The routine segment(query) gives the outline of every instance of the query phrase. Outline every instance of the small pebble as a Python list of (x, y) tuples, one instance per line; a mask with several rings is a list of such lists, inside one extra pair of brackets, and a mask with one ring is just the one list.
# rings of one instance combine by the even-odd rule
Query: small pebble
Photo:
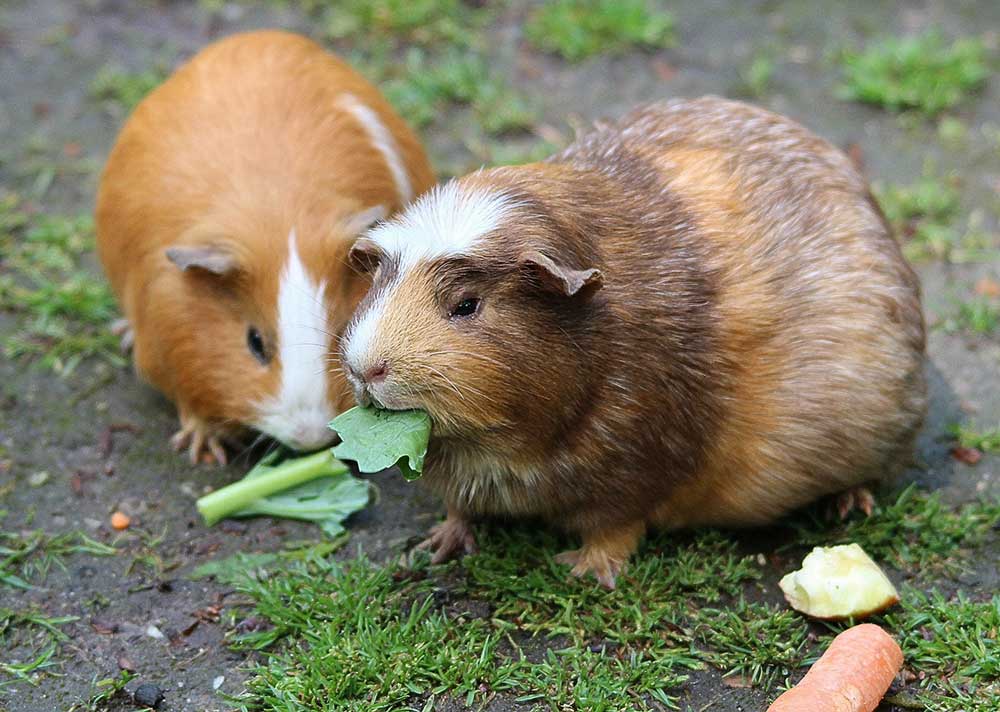
[(146, 707), (157, 708), (164, 698), (163, 692), (158, 685), (151, 683), (141, 683), (135, 690), (133, 694), (133, 698), (136, 704)]
[(212, 686), (213, 690), (217, 690), (221, 687), (225, 680), (225, 676), (219, 675), (213, 679)]
[(39, 487), (45, 484), (49, 480), (50, 474), (46, 471), (40, 471), (29, 476), (29, 485), (33, 487)]
[(120, 511), (115, 511), (111, 516), (111, 526), (116, 530), (120, 531), (126, 529), (130, 526), (131, 520), (129, 516)]
[(160, 629), (154, 625), (149, 624), (145, 631), (146, 635), (155, 639), (164, 639), (165, 637), (164, 633)]

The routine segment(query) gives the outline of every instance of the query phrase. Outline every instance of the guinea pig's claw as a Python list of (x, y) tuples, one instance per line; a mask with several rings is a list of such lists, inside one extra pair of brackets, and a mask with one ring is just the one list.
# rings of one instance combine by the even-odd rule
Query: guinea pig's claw
[(203, 426), (189, 422), (182, 425), (181, 429), (171, 437), (170, 444), (175, 451), (181, 451), (187, 449), (190, 463), (194, 465), (204, 462), (225, 465), (228, 461), (227, 453), (221, 439), (217, 436), (207, 434)]
[(875, 500), (871, 491), (867, 487), (859, 486), (850, 489), (837, 496), (835, 504), (837, 515), (841, 521), (845, 520), (850, 513), (855, 510), (859, 510), (867, 516), (871, 516), (875, 505)]
[(429, 536), (416, 547), (417, 550), (433, 550), (431, 561), (432, 565), (440, 564), (450, 559), (476, 553), (477, 548), (473, 532), (470, 523), (466, 519), (449, 515), (445, 521), (433, 527), (429, 532)]
[(589, 573), (593, 573), (599, 584), (609, 590), (614, 590), (616, 586), (616, 579), (623, 567), (623, 563), (609, 556), (604, 552), (585, 547), (581, 549), (563, 552), (554, 557), (557, 563), (571, 566), (571, 575), (577, 578), (585, 577)]
[(119, 337), (119, 345), (121, 352), (127, 354), (132, 351), (135, 340), (135, 335), (130, 323), (127, 319), (121, 318), (112, 322), (110, 329), (112, 334)]

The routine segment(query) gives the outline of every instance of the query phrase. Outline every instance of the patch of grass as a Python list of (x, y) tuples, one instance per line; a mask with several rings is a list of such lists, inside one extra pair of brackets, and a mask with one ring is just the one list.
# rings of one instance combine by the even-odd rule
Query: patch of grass
[(409, 123), (418, 128), (426, 126), (436, 119), (448, 105), (467, 105), (474, 111), (480, 125), (487, 134), (494, 135), (530, 128), (535, 119), (535, 113), (523, 98), (495, 77), (485, 59), (477, 55), (452, 50), (433, 60), (422, 50), (414, 49), (406, 54), (404, 74), (389, 79), (382, 87), (388, 99)]
[(113, 106), (115, 110), (126, 114), (134, 110), (144, 97), (163, 82), (168, 75), (168, 71), (160, 66), (137, 72), (126, 71), (120, 67), (108, 64), (104, 66), (98, 71), (90, 85), (90, 93), (93, 98)]
[(957, 441), (960, 446), (967, 448), (974, 448), (986, 453), (1000, 453), (1000, 428), (995, 428), (988, 430), (979, 430), (975, 424), (962, 425), (953, 423), (948, 429), (949, 434)]
[(723, 671), (725, 675), (739, 675), (758, 685), (770, 687), (780, 678), (786, 681), (794, 670), (804, 665), (809, 651), (807, 647), (807, 628), (801, 616), (790, 609), (757, 603), (749, 603), (742, 599), (724, 608), (705, 608), (700, 611), (696, 635), (709, 649), (705, 656), (707, 660)]
[(965, 302), (961, 302), (955, 315), (945, 321), (944, 328), (949, 331), (963, 331), (986, 336), (995, 333), (1000, 325), (1000, 304), (995, 300), (983, 297), (978, 297)]
[(658, 48), (674, 46), (675, 41), (673, 16), (647, 0), (554, 0), (541, 4), (529, 17), (524, 31), (530, 43), (541, 50), (559, 55), (573, 63), (597, 54), (622, 54), (634, 48)]
[(19, 533), (0, 531), (0, 585), (23, 589), (31, 588), (33, 584), (43, 580), (53, 566), (64, 568), (63, 559), (68, 556), (83, 553), (98, 556), (110, 556), (116, 554), (116, 548), (96, 541), (80, 531), (73, 531), (52, 535), (36, 530), (25, 533)]
[(775, 68), (775, 62), (770, 53), (760, 53), (755, 55), (749, 64), (739, 70), (739, 82), (735, 88), (737, 94), (752, 98), (761, 98), (765, 96), (770, 87)]
[[(460, 562), (430, 569), (419, 555), (411, 568), (375, 565), (362, 557), (340, 565), (320, 556), (293, 562), (253, 560), (248, 567), (226, 566), (235, 586), (255, 602), (247, 616), (265, 623), (253, 632), (231, 635), (233, 646), (264, 653), (238, 705), (244, 710), (283, 709), (428, 710), (445, 701), (472, 707), (489, 703), (494, 695), (539, 709), (566, 710), (664, 709), (676, 706), (677, 693), (692, 670), (708, 664), (771, 689), (814, 661), (842, 623), (816, 638), (821, 629), (785, 607), (753, 601), (753, 589), (762, 573), (754, 558), (743, 554), (735, 538), (716, 531), (656, 536), (645, 544), (620, 577), (616, 591), (603, 591), (590, 580), (572, 580), (552, 557), (568, 543), (552, 533), (495, 527), (480, 531), (481, 552)], [(913, 669), (927, 673), (921, 691), (930, 709), (961, 709), (943, 701), (946, 688), (965, 700), (995, 685), (997, 658), (997, 612), (961, 596), (949, 600), (907, 588), (902, 607), (877, 620), (899, 637)], [(877, 511), (868, 523), (854, 520), (816, 543), (856, 540), (877, 559), (910, 568), (939, 563), (976, 541), (1000, 519), (1000, 504), (948, 509), (936, 497), (910, 489)], [(804, 528), (803, 545), (821, 533)], [(261, 571), (270, 567), (281, 573), (273, 576)]]
[[(702, 664), (681, 624), (691, 601), (713, 601), (759, 574), (751, 559), (738, 554), (734, 543), (711, 531), (679, 545), (654, 543), (623, 575), (615, 592), (602, 591), (590, 581), (567, 580), (567, 571), (553, 562), (557, 539), (490, 530), (482, 553), (465, 561), (465, 580), (443, 587), (419, 567), (413, 571), (379, 568), (361, 558), (343, 567), (315, 562), (283, 570), (281, 576), (244, 580), (240, 588), (256, 600), (255, 614), (271, 621), (275, 627), (236, 639), (240, 647), (259, 649), (278, 644), (250, 684), (244, 709), (280, 708), (294, 700), (309, 709), (337, 709), (349, 704), (355, 710), (420, 709), (432, 698), (445, 694), (474, 705), (496, 692), (559, 709), (618, 710), (624, 698), (637, 710), (672, 704), (671, 689), (683, 683), (688, 671)], [(349, 603), (364, 599), (363, 608)]]
[[(0, 672), (7, 676), (7, 680), (0, 679), (0, 687), (19, 681), (35, 685), (39, 674), (59, 664), (55, 657), (60, 643), (68, 638), (59, 628), (78, 619), (72, 616), (55, 617), (46, 615), (36, 610), (20, 611), (5, 607), (0, 607), (0, 650), (4, 651), (5, 656), (18, 652), (22, 653), (19, 658), (0, 659)], [(25, 655), (30, 656), (26, 659), (20, 659)]]
[(989, 75), (984, 44), (979, 38), (960, 39), (949, 45), (936, 31), (913, 37), (884, 39), (861, 52), (845, 52), (842, 62), (845, 81), (839, 92), (843, 98), (874, 104), (895, 111), (913, 109), (928, 115), (935, 115), (966, 100), (969, 94), (980, 87)]
[(965, 550), (980, 543), (1000, 520), (1000, 502), (978, 502), (953, 509), (943, 503), (938, 493), (926, 493), (911, 485), (899, 493), (893, 501), (878, 504), (872, 517), (856, 517), (832, 529), (817, 515), (809, 522), (798, 522), (796, 546), (831, 546), (836, 544), (857, 543), (878, 562), (886, 562), (900, 569), (916, 571), (922, 574), (955, 570), (961, 567)]
[[(905, 652), (907, 665), (928, 675), (920, 684), (926, 692), (921, 697), (930, 709), (953, 710), (995, 710), (996, 706), (986, 706), (991, 699), (994, 703), (1000, 699), (1000, 596), (995, 595), (990, 599), (976, 602), (971, 600), (961, 591), (948, 600), (937, 590), (927, 594), (912, 589), (904, 592), (900, 610), (884, 616), (887, 628), (894, 632)], [(971, 702), (971, 706), (958, 706), (953, 703), (964, 700)]]
[(391, 36), (410, 43), (428, 46), (445, 43), (461, 47), (470, 46), (489, 17), (489, 11), (475, 8), (461, 0), (338, 0), (334, 3), (323, 0), (311, 0), (305, 5), (327, 11), (324, 21), (325, 32), (330, 37), (339, 39), (360, 36)]
[(0, 308), (22, 315), (18, 331), (4, 340), (3, 347), (6, 358), (28, 355), (39, 358), (44, 366), (68, 374), (85, 358), (98, 354), (117, 365), (123, 364), (115, 339), (105, 327), (115, 314), (115, 300), (106, 282), (93, 276), (83, 265), (84, 258), (94, 247), (93, 221), (89, 216), (75, 217), (32, 215), (23, 210), (16, 195), (0, 196)]
[(66, 712), (95, 712), (108, 709), (108, 704), (117, 699), (127, 699), (126, 685), (135, 678), (136, 674), (123, 669), (117, 677), (96, 680), (91, 684), (94, 691), (88, 700), (77, 703), (70, 707)]
[(874, 192), (885, 215), (897, 236), (903, 243), (907, 257), (913, 260), (936, 258), (952, 260), (961, 259), (959, 232), (954, 226), (960, 207), (960, 193), (956, 180), (938, 178), (926, 172), (919, 180), (909, 185), (873, 185)]

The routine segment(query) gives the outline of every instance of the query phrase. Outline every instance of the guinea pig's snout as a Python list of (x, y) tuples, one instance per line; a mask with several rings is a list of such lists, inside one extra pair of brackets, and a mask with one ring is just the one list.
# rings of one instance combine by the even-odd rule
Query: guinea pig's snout
[(352, 364), (346, 364), (350, 375), (363, 387), (377, 384), (384, 381), (389, 372), (389, 365), (387, 361), (383, 359), (372, 365), (366, 366), (359, 366)]
[(363, 374), (362, 381), (368, 384), (375, 384), (384, 381), (389, 371), (389, 363), (385, 360), (381, 360), (376, 364), (366, 369)]

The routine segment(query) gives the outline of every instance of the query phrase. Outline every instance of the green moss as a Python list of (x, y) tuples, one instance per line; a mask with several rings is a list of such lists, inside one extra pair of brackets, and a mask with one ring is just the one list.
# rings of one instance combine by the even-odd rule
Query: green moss
[(525, 33), (531, 44), (544, 51), (557, 54), (570, 61), (578, 61), (597, 54), (622, 54), (634, 48), (652, 48), (671, 47), (675, 41), (673, 16), (647, 0), (554, 0), (545, 3), (532, 12), (525, 27)]
[(885, 39), (860, 52), (845, 52), (842, 61), (845, 82), (839, 91), (843, 98), (874, 104), (895, 111), (914, 109), (928, 115), (934, 115), (966, 101), (970, 93), (982, 86), (989, 74), (984, 43), (978, 39), (960, 39), (948, 45), (939, 33), (933, 32), (914, 37)]

